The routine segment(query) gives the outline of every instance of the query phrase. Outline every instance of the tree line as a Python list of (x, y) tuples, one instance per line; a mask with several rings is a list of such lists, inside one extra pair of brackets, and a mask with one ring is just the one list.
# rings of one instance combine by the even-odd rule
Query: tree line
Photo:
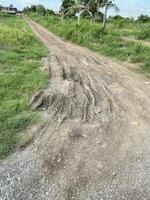
[[(102, 16), (103, 26), (104, 29), (106, 25), (106, 24), (108, 9), (111, 8), (113, 8), (117, 13), (119, 10), (119, 9), (115, 2), (115, 0), (62, 0), (62, 3), (60, 11), (61, 11), (62, 17), (63, 18), (67, 16), (74, 15), (78, 14), (78, 23), (80, 23), (80, 16), (84, 15), (86, 13), (89, 15), (92, 21), (97, 17), (95, 16)], [(104, 9), (104, 14), (100, 12), (101, 7), (102, 8)]]
[[(66, 18), (74, 17), (78, 19), (78, 24), (80, 24), (80, 17), (86, 18), (92, 20), (90, 21), (98, 20), (102, 22), (103, 24), (103, 28), (107, 27), (106, 26), (108, 10), (109, 8), (113, 8), (116, 12), (119, 12), (120, 10), (117, 5), (116, 6), (115, 0), (62, 0), (61, 6), (60, 7), (59, 14), (61, 17), (62, 21)], [(45, 16), (46, 15), (55, 15), (55, 13), (53, 10), (47, 9), (42, 5), (31, 5), (33, 6), (24, 8), (23, 13), (26, 14), (30, 12), (36, 12), (37, 14)], [(136, 21), (144, 23), (146, 22), (150, 22), (150, 17), (146, 15), (140, 15)], [(111, 19), (116, 20), (124, 19), (128, 20), (128, 18), (125, 18), (118, 15), (114, 16), (116, 17), (111, 17)], [(103, 9), (103, 12), (101, 12), (101, 9)]]

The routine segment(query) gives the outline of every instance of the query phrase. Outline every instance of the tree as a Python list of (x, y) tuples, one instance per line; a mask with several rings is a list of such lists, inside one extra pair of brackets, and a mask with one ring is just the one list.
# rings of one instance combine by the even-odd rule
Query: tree
[(35, 12), (36, 12), (36, 5), (31, 5), (30, 11)]
[(61, 6), (63, 13), (63, 17), (67, 15), (69, 15), (69, 13), (78, 13), (78, 25), (80, 22), (80, 16), (85, 12), (90, 14), (92, 21), (98, 12), (99, 12), (100, 8), (104, 8), (103, 23), (103, 28), (105, 28), (107, 19), (107, 16), (108, 10), (110, 7), (115, 9), (115, 11), (119, 12), (119, 9), (115, 3), (115, 1), (113, 0), (75, 0), (63, 0), (62, 3), (62, 8)]
[(104, 7), (104, 12), (103, 23), (103, 27), (105, 30), (107, 18), (108, 9), (110, 8), (114, 8), (117, 13), (119, 10), (119, 9), (115, 3), (115, 1), (113, 0), (102, 0), (100, 4), (101, 7)]
[(94, 18), (96, 14), (97, 14), (99, 10), (100, 0), (79, 0), (77, 1), (79, 5), (80, 5), (80, 4), (84, 6), (84, 9), (82, 10), (89, 11), (91, 14), (92, 18)]
[(13, 8), (13, 4), (11, 4), (10, 3), (9, 8)]
[(28, 14), (30, 12), (30, 8), (29, 7), (25, 7), (23, 10), (24, 15), (25, 14)]
[(61, 8), (65, 11), (63, 12), (67, 12), (71, 6), (75, 5), (76, 1), (75, 3), (75, 0), (62, 0), (62, 3)]
[(150, 17), (147, 15), (140, 15), (137, 20), (138, 21), (143, 23), (148, 22), (150, 22)]
[(46, 10), (46, 15), (50, 15), (50, 16), (54, 15), (54, 11), (49, 9)]
[(118, 12), (119, 10), (119, 9), (115, 3), (115, 1), (113, 0), (79, 0), (82, 4), (86, 4), (86, 6), (90, 12), (91, 12), (93, 17), (94, 17), (97, 12), (98, 12), (100, 8), (104, 8), (103, 23), (103, 28), (105, 28), (106, 24), (108, 10), (110, 7), (116, 9), (114, 10)]
[(42, 16), (46, 15), (46, 10), (44, 6), (39, 4), (39, 5), (36, 6), (36, 12), (40, 15), (44, 15)]
[(62, 3), (60, 11), (62, 16), (62, 21), (63, 19), (66, 15), (68, 12), (68, 15), (71, 11), (71, 9), (70, 8), (76, 4), (75, 0), (62, 0)]
[(80, 16), (83, 15), (83, 16), (86, 15), (86, 16), (89, 15), (92, 20), (94, 19), (95, 15), (96, 14), (100, 14), (98, 13), (99, 11), (99, 1), (101, 0), (76, 0), (76, 2), (71, 6), (70, 6), (65, 14), (66, 15), (70, 15), (70, 13), (76, 13), (78, 18), (78, 25), (80, 22)]

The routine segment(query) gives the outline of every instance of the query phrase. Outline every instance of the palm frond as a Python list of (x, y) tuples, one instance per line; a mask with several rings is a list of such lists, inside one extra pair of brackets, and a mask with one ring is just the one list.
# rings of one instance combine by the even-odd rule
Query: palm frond
[(120, 10), (118, 6), (114, 3), (108, 3), (108, 7), (111, 8), (112, 8), (116, 11), (114, 12), (119, 12)]

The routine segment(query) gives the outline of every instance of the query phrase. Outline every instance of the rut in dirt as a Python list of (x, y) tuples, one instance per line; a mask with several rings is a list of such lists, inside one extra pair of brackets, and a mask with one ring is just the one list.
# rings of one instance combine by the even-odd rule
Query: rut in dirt
[(117, 63), (92, 52), (88, 50), (64, 41), (51, 33), (33, 21), (29, 20), (27, 21), (41, 42), (42, 42), (50, 49), (50, 58), (46, 60), (47, 72), (50, 70), (51, 75), (47, 89), (39, 91), (32, 99), (32, 108), (38, 110), (42, 120), (44, 120), (44, 126), (40, 129), (36, 129), (32, 143), (27, 147), (15, 153), (0, 164), (1, 185), (1, 199), (13, 199), (57, 200), (72, 200), (70, 199), (83, 200), (87, 199), (97, 200), (101, 199), (106, 200), (112, 199), (115, 200), (128, 199), (137, 200), (150, 199), (150, 100), (150, 86), (148, 81), (131, 71), (122, 63)]

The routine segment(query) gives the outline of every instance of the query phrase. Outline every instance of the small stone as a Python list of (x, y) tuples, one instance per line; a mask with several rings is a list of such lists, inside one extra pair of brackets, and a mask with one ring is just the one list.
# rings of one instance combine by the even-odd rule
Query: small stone
[(132, 124), (131, 125), (135, 127), (139, 126), (139, 122), (135, 121), (134, 121), (130, 123)]
[(112, 174), (112, 178), (113, 178), (117, 175), (116, 172), (113, 172)]

